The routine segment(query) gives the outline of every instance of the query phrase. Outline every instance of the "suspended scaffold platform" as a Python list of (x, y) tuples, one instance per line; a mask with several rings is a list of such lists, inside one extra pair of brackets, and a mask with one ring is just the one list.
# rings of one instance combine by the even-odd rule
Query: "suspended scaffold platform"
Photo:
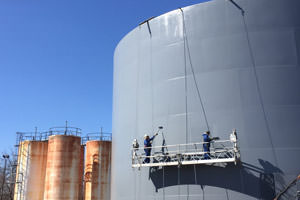
[[(146, 156), (144, 152), (145, 147), (139, 148), (132, 148), (132, 168), (149, 167), (172, 166), (188, 165), (201, 164), (224, 163), (237, 163), (240, 158), (239, 150), (237, 144), (237, 139), (232, 139), (230, 140), (219, 140), (210, 142), (211, 147), (209, 152), (203, 150), (203, 146), (208, 144), (206, 142), (194, 143), (157, 146), (150, 147), (153, 153), (149, 156)], [(152, 159), (152, 162), (146, 163), (145, 161), (146, 157)]]

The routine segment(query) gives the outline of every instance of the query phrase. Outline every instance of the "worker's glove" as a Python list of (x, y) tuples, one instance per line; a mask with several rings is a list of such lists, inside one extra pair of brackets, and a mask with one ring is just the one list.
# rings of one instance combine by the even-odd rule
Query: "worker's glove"
[(156, 132), (154, 136), (157, 136), (159, 134), (157, 133)]
[(217, 137), (213, 137), (212, 140), (219, 140), (221, 138)]

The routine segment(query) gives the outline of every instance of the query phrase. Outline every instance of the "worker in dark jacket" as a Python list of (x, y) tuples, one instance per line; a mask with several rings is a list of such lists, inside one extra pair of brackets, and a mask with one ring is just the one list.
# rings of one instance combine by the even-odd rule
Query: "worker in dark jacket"
[(207, 132), (204, 132), (202, 136), (203, 136), (203, 147), (204, 155), (204, 159), (210, 159), (210, 145), (211, 141), (216, 140), (220, 139), (219, 138), (219, 137), (210, 138), (210, 131), (205, 131)]
[(151, 152), (152, 142), (156, 135), (157, 137), (158, 133), (155, 134), (155, 135), (150, 138), (149, 135), (145, 134), (144, 137), (145, 141), (144, 139), (144, 146), (145, 156), (148, 156), (144, 159), (144, 163), (150, 163), (150, 159), (151, 158), (147, 157), (151, 155)]

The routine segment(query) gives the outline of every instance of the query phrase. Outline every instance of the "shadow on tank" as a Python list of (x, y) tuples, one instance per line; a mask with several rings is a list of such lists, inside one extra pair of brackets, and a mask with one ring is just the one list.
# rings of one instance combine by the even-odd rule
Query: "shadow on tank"
[(256, 198), (269, 200), (275, 198), (275, 180), (274, 175), (276, 175), (276, 183), (279, 181), (284, 184), (282, 177), (283, 172), (269, 162), (261, 159), (258, 160), (261, 166), (261, 168), (244, 162), (242, 162), (237, 165), (230, 163), (224, 166), (218, 165), (187, 165), (179, 167), (175, 166), (170, 166), (162, 168), (153, 167), (149, 169), (149, 177), (155, 186), (156, 190), (171, 186), (180, 185), (200, 185), (202, 189), (206, 186), (212, 186), (231, 190), (239, 192)]

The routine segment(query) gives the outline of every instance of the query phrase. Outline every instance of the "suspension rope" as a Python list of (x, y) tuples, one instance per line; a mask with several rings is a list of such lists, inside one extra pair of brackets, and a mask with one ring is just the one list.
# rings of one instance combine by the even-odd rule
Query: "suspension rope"
[(199, 184), (197, 182), (197, 178), (196, 165), (194, 163), (193, 167), (194, 171), (194, 175), (195, 185)]
[[(140, 66), (141, 64), (140, 59), (141, 55), (140, 53), (141, 49), (140, 45), (141, 46), (140, 42), (141, 38), (141, 26), (139, 26), (138, 43), (138, 56), (137, 60), (138, 64), (137, 74), (137, 78), (136, 83), (137, 81), (136, 88), (136, 114), (135, 112), (136, 120), (135, 118), (136, 123), (135, 128), (135, 139), (139, 138), (138, 137), (138, 126), (139, 114), (138, 110), (139, 102), (139, 94), (138, 96), (139, 90), (139, 83), (140, 77), (139, 79), (140, 73)], [(137, 178), (138, 178), (135, 172), (133, 172), (134, 180), (134, 199), (137, 200), (137, 191), (138, 193), (137, 186)]]
[(178, 177), (177, 183), (178, 187), (178, 199), (180, 200), (180, 193), (181, 195), (180, 186), (180, 167), (176, 168), (178, 169), (177, 177)]
[[(153, 77), (153, 67), (152, 60), (153, 54), (152, 49), (153, 51), (152, 42), (152, 34), (150, 25), (149, 21), (147, 21), (147, 25), (149, 33), (150, 43), (150, 76), (151, 92), (151, 113), (152, 127), (151, 125), (152, 129), (152, 133), (154, 133), (154, 94)], [(155, 143), (155, 140), (153, 140), (153, 143)]]
[(293, 185), (297, 185), (297, 181), (300, 181), (300, 173), (296, 178), (291, 181), (279, 194), (278, 193), (274, 199), (275, 200), (277, 200), (290, 189)]
[[(183, 43), (184, 49), (183, 53), (184, 59), (184, 78), (185, 94), (185, 121), (186, 137), (186, 143), (188, 143), (188, 101), (187, 103), (188, 99), (188, 95), (187, 80), (187, 69), (186, 52), (186, 43), (184, 35), (184, 27), (183, 30)], [(181, 19), (184, 21), (184, 18)], [(185, 23), (183, 22), (182, 22), (183, 24)]]
[(165, 170), (163, 165), (162, 169), (163, 175), (163, 200), (165, 200), (165, 171), (163, 170)]
[[(270, 143), (272, 148), (272, 152), (274, 157), (274, 160), (277, 167), (278, 165), (277, 157), (276, 155), (274, 147), (273, 140), (271, 134), (271, 130), (269, 125), (265, 108), (262, 96), (261, 89), (259, 83), (255, 60), (253, 50), (250, 39), (249, 32), (245, 17), (245, 12), (242, 8), (241, 10), (242, 10), (241, 12), (244, 28), (246, 35), (247, 42), (249, 50), (249, 52), (251, 60), (256, 83), (256, 87), (258, 92), (258, 95), (261, 106), (266, 127)], [(231, 0), (230, 2), (232, 2)]]
[(192, 62), (189, 46), (188, 40), (187, 37), (185, 21), (184, 12), (182, 8), (179, 8), (182, 14), (183, 35), (184, 45), (186, 47), (189, 60), (189, 64), (190, 64), (193, 77), (193, 78), (197, 92), (198, 96), (201, 106), (202, 111), (204, 116), (207, 130), (209, 131), (209, 125), (206, 113), (202, 99), (198, 85), (197, 80), (195, 74), (194, 68)]

